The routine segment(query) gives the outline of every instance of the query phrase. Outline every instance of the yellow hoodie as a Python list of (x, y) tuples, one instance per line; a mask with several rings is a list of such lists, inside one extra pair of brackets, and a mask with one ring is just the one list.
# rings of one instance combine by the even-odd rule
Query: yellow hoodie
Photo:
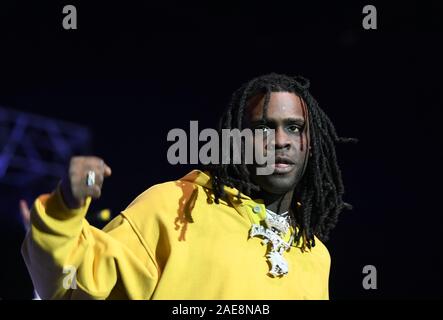
[[(23, 243), (22, 253), (37, 292), (44, 299), (253, 299), (328, 299), (328, 281), (330, 265), (330, 257), (327, 249), (317, 238), (315, 247), (307, 251), (296, 245), (283, 254), (289, 264), (289, 273), (281, 277), (272, 277), (268, 275), (270, 268), (266, 258), (267, 246), (262, 244), (262, 239), (248, 236), (252, 224), (261, 222), (267, 214), (264, 205), (244, 195), (237, 198), (238, 190), (226, 187), (227, 201), (220, 200), (219, 204), (214, 203), (210, 177), (201, 171), (195, 170), (179, 180), (155, 185), (140, 195), (119, 215), (102, 230), (92, 227), (84, 218), (91, 200), (82, 209), (70, 210), (65, 206), (58, 189), (52, 195), (42, 195), (34, 203), (31, 220), (32, 226)], [(73, 284), (68, 281), (76, 278)]]

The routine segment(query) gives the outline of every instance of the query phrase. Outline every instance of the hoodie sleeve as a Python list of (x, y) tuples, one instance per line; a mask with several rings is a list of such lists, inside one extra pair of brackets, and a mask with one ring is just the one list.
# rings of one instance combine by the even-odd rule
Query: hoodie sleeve
[(63, 202), (59, 189), (52, 194), (40, 196), (34, 203), (31, 213), (31, 227), (26, 236), (22, 246), (22, 253), (36, 290), (42, 299), (104, 299), (108, 298), (137, 299), (149, 299), (154, 291), (158, 278), (158, 268), (154, 256), (133, 224), (124, 215), (119, 215), (102, 230), (96, 228), (90, 225), (85, 218), (91, 199), (89, 198), (84, 207), (73, 210), (67, 208)]

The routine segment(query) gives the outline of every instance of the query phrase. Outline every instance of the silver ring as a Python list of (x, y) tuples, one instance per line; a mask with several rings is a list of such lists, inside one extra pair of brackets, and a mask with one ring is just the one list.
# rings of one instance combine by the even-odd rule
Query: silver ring
[(88, 187), (92, 187), (95, 183), (95, 172), (91, 170), (87, 172), (86, 180), (86, 184)]

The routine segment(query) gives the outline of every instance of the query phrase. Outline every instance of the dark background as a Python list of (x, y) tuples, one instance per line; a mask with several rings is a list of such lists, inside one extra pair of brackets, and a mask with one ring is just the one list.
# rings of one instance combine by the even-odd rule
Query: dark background
[[(312, 1), (268, 2), (244, 1), (240, 3), (214, 2), (207, 4), (176, 3), (82, 2), (77, 1), (45, 3), (41, 2), (2, 1), (0, 12), (0, 105), (76, 123), (91, 129), (93, 137), (92, 153), (103, 157), (113, 169), (113, 176), (106, 182), (103, 197), (93, 206), (111, 208), (114, 214), (123, 209), (140, 193), (153, 184), (183, 176), (193, 166), (173, 166), (167, 163), (167, 132), (174, 127), (189, 130), (189, 120), (199, 120), (200, 128), (214, 126), (233, 90), (252, 77), (271, 72), (303, 75), (311, 80), (311, 92), (336, 125), (339, 135), (359, 138), (359, 144), (338, 146), (339, 158), (347, 191), (344, 199), (354, 205), (354, 210), (343, 213), (328, 245), (332, 258), (330, 293), (332, 299), (442, 298), (442, 212), (439, 199), (441, 188), (441, 144), (439, 140), (441, 123), (441, 34), (442, 8), (436, 2), (327, 2)], [(44, 185), (35, 195), (25, 190), (9, 189), (2, 198), (0, 298), (31, 298), (32, 286), (19, 252), (24, 232), (17, 220), (17, 200), (24, 197), (30, 201), (40, 193), (51, 191)], [(378, 30), (362, 29), (362, 7), (367, 4), (376, 5), (378, 15)], [(78, 11), (78, 30), (64, 30), (62, 9), (65, 4), (75, 4)], [(364, 265), (374, 265), (378, 272), (378, 290), (364, 290), (362, 286)]]

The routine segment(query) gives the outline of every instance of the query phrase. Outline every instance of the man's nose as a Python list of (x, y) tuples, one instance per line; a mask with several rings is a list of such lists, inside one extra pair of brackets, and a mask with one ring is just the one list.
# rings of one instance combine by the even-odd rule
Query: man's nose
[(282, 128), (278, 128), (276, 129), (275, 130), (275, 149), (288, 149), (290, 146), (290, 142), (289, 137), (286, 131)]

